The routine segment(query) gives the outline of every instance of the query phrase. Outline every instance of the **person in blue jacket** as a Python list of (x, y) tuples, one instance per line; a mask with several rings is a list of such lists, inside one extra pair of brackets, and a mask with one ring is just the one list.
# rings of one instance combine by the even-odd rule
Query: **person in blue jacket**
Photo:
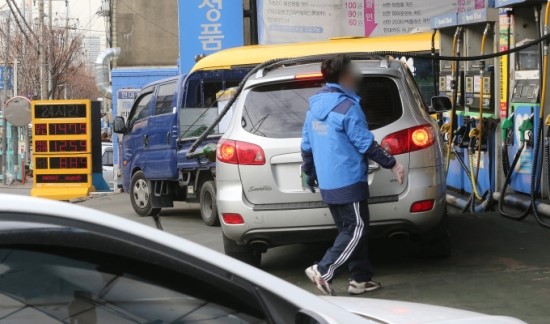
[(368, 204), (369, 191), (368, 184), (368, 160), (372, 159), (383, 167), (393, 171), (399, 184), (403, 184), (404, 168), (376, 142), (374, 136), (369, 130), (366, 118), (356, 92), (361, 83), (362, 76), (346, 55), (337, 55), (322, 62), (321, 71), (326, 85), (315, 95), (309, 99), (310, 108), (305, 119), (301, 148), (303, 161), (302, 170), (305, 175), (308, 188), (313, 192), (318, 185), (323, 201), (328, 205), (339, 233), (332, 246), (326, 253), (321, 261), (305, 270), (306, 274), (322, 293), (329, 295), (335, 294), (330, 284), (339, 268), (347, 264), (350, 273), (349, 294), (358, 294), (379, 289), (382, 285), (372, 280), (373, 270), (369, 259), (367, 247), (367, 236), (370, 218)]

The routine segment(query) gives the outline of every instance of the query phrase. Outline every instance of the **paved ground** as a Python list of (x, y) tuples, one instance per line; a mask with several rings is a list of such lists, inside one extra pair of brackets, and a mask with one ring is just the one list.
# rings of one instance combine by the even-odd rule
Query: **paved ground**
[[(482, 215), (452, 214), (450, 220), (454, 252), (451, 258), (444, 260), (428, 260), (415, 257), (416, 246), (407, 240), (394, 241), (382, 240), (371, 242), (372, 258), (377, 270), (377, 280), (381, 281), (384, 288), (367, 296), (370, 297), (413, 301), (460, 308), (487, 313), (514, 316), (532, 323), (549, 323), (550, 312), (550, 232), (529, 221), (521, 223), (506, 220), (492, 213)], [(263, 269), (315, 293), (303, 274), (303, 269), (322, 257), (323, 247), (298, 245), (270, 250), (264, 257)], [(204, 226), (195, 205), (179, 204), (176, 208), (162, 212), (163, 225), (168, 231), (222, 252), (220, 229)], [(82, 201), (81, 205), (109, 212), (153, 226), (152, 218), (139, 218), (133, 213), (126, 193)], [(335, 280), (334, 285), (339, 294), (345, 294), (346, 277)], [(11, 193), (28, 194), (28, 188), (0, 188), (0, 193)]]

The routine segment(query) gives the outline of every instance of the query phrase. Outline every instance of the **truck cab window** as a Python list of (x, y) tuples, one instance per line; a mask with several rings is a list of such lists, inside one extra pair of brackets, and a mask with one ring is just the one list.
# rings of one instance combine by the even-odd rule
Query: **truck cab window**
[(149, 104), (151, 100), (152, 96), (152, 92), (149, 92), (142, 95), (137, 99), (135, 103), (128, 121), (128, 129), (132, 129), (136, 121), (146, 118), (149, 114)]
[[(180, 138), (199, 137), (215, 119), (219, 113), (217, 102), (217, 94), (221, 91), (238, 85), (239, 80), (226, 80), (220, 78), (215, 80), (193, 79), (187, 81), (186, 97), (182, 109), (180, 116)], [(215, 134), (219, 133), (217, 127), (214, 131)]]
[(158, 91), (155, 107), (155, 115), (159, 115), (173, 112), (172, 111), (173, 105), (173, 100), (175, 95), (176, 87), (176, 82), (171, 82), (169, 83), (160, 85)]

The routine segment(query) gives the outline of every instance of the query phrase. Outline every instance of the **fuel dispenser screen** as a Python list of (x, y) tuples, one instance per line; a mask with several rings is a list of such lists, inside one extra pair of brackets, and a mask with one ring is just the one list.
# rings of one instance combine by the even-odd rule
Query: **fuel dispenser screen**
[[(480, 99), (483, 97), (483, 110), (488, 110), (492, 112), (494, 109), (494, 73), (492, 70), (483, 72), (483, 78), (478, 69), (468, 73), (465, 78), (465, 106), (472, 110), (477, 111), (480, 106)], [(483, 89), (483, 95), (481, 97), (481, 92)]]

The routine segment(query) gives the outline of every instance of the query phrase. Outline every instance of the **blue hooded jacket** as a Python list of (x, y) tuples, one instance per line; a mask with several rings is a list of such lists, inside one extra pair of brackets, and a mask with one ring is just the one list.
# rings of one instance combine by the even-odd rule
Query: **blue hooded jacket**
[(346, 204), (364, 200), (368, 198), (368, 158), (372, 159), (385, 168), (392, 168), (396, 163), (395, 159), (379, 146), (375, 141), (374, 136), (369, 130), (366, 119), (360, 104), (360, 98), (355, 94), (347, 91), (337, 84), (329, 83), (317, 93), (309, 99), (310, 109), (307, 113), (303, 129), (303, 135), (301, 147), (303, 160), (302, 170), (308, 177), (317, 177), (323, 201), (328, 204)]

